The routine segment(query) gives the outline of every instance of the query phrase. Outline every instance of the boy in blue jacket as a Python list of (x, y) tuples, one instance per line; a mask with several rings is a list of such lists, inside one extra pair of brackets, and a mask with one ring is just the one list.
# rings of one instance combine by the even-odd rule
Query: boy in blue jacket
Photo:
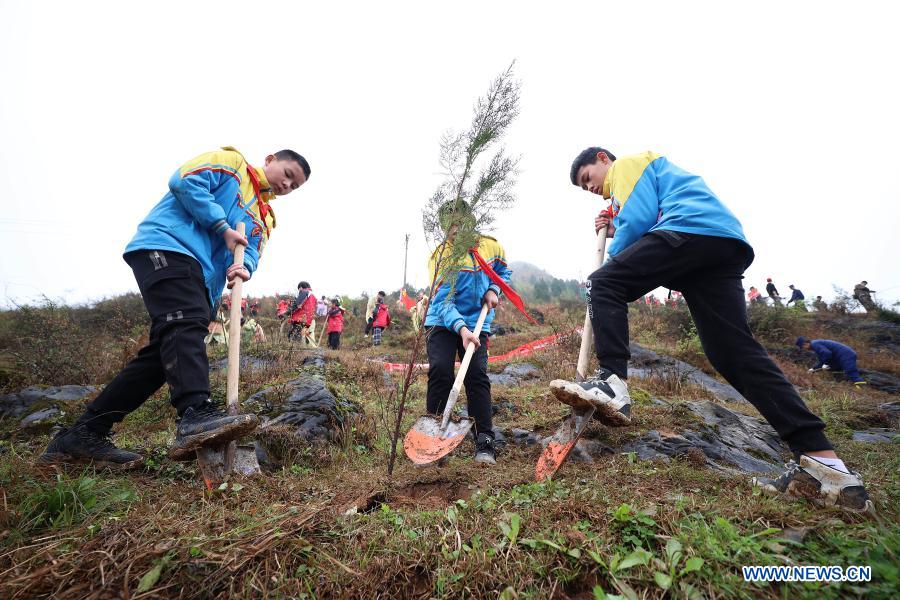
[(743, 295), (742, 274), (755, 257), (738, 220), (701, 179), (651, 151), (617, 160), (610, 151), (596, 146), (579, 153), (570, 170), (570, 183), (611, 201), (612, 220), (604, 213), (594, 220), (596, 228), (608, 227), (608, 236), (613, 238), (608, 248), (609, 260), (589, 277), (589, 307), (599, 365), (596, 375), (583, 383), (554, 380), (550, 387), (560, 401), (575, 404), (584, 399), (594, 404), (601, 420), (617, 426), (630, 423), (631, 403), (626, 383), (629, 348), (627, 304), (660, 286), (681, 291), (691, 313), (705, 353), (716, 370), (762, 414), (799, 458), (789, 463), (787, 472), (775, 480), (753, 480), (767, 491), (809, 498), (818, 502), (860, 511), (868, 509), (868, 496), (858, 475), (848, 470), (823, 432), (825, 424), (811, 413), (785, 376), (750, 332)]
[[(474, 429), (476, 440), (475, 462), (488, 465), (496, 464), (496, 455), (492, 419), (491, 384), (487, 373), (490, 327), (500, 295), (500, 286), (492, 280), (478, 260), (479, 256), (502, 281), (508, 282), (512, 272), (507, 265), (503, 248), (495, 238), (477, 234), (477, 242), (457, 264), (443, 267), (425, 318), (429, 366), (426, 405), (428, 413), (442, 414), (454, 381), (454, 368), (457, 357), (462, 358), (468, 345), (473, 343), (476, 348), (464, 380), (469, 416), (475, 420)], [(449, 201), (441, 207), (439, 218), (443, 230), (448, 232), (447, 241), (432, 254), (429, 264), (429, 273), (435, 274), (439, 257), (450, 256), (459, 223), (471, 217), (471, 211), (465, 202)], [(476, 336), (473, 331), (484, 303), (490, 307), (480, 335)]]
[[(168, 452), (173, 459), (190, 459), (200, 445), (217, 445), (249, 433), (259, 424), (255, 414), (229, 416), (209, 400), (208, 362), (204, 340), (215, 303), (227, 281), (229, 289), (236, 278), (248, 280), (254, 272), (270, 232), (275, 226), (275, 216), (268, 202), (276, 196), (288, 194), (307, 181), (311, 170), (305, 158), (290, 149), (267, 156), (262, 167), (252, 167), (236, 149), (228, 147), (198, 156), (181, 167), (169, 179), (169, 191), (138, 226), (137, 233), (126, 248), (123, 258), (133, 271), (151, 322), (149, 341), (135, 358), (108, 384), (71, 428), (62, 431), (53, 439), (39, 461), (46, 464), (90, 463), (115, 469), (131, 468), (141, 462), (142, 456), (116, 447), (111, 441), (112, 425), (139, 407), (166, 382), (169, 387), (171, 401), (179, 416), (175, 442)], [(243, 265), (233, 264), (233, 250), (239, 244), (246, 246)], [(245, 222), (247, 235), (236, 232), (237, 222)]]
[(857, 353), (851, 348), (836, 341), (819, 339), (811, 340), (801, 336), (795, 342), (800, 349), (811, 350), (817, 355), (818, 361), (815, 366), (808, 370), (812, 373), (819, 370), (833, 370), (839, 372), (843, 372), (847, 379), (858, 386), (867, 384), (860, 375), (857, 365)]

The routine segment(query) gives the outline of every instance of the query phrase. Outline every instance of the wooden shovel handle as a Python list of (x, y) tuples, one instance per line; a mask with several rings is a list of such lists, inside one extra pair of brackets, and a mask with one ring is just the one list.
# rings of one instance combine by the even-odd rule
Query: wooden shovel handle
[[(229, 415), (237, 415), (239, 411), (238, 397), (240, 358), (242, 285), (243, 281), (240, 277), (235, 277), (231, 293), (230, 321), (229, 326), (227, 381), (226, 391), (227, 409)], [(234, 252), (234, 264), (243, 265), (245, 247), (241, 244), (236, 244)], [(238, 222), (236, 230), (240, 235), (245, 235), (245, 222)]]
[[(586, 313), (583, 329), (581, 344), (576, 371), (576, 380), (581, 381), (585, 380), (589, 366), (593, 344), (593, 334), (592, 325), (590, 317), (590, 307), (588, 307)], [(602, 266), (604, 258), (607, 235), (607, 228), (603, 227), (597, 234), (596, 248), (594, 270), (598, 269)]]
[[(457, 400), (468, 368), (475, 350), (475, 344), (469, 343), (466, 350), (452, 388), (450, 392), (443, 416), (442, 425), (442, 430), (447, 428), (452, 410)], [(489, 308), (486, 303), (483, 305), (473, 333), (476, 337), (480, 336)]]

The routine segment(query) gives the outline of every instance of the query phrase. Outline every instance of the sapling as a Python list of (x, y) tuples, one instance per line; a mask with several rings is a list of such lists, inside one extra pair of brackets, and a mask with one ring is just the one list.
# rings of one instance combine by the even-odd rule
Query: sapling
[[(477, 245), (479, 232), (488, 230), (494, 221), (496, 212), (510, 206), (515, 200), (513, 193), (518, 158), (507, 155), (503, 146), (496, 147), (518, 114), (521, 83), (513, 75), (514, 61), (505, 71), (496, 77), (489, 87), (487, 93), (476, 101), (470, 126), (463, 132), (445, 132), (440, 141), (440, 162), (444, 180), (427, 202), (423, 210), (423, 227), (426, 239), (432, 246), (435, 259), (425, 310), (426, 314), (439, 284), (451, 285), (448, 300), (452, 297), (459, 265), (466, 257), (470, 248)], [(387, 474), (392, 475), (395, 462), (402, 420), (415, 365), (422, 350), (425, 328), (421, 327), (415, 338), (399, 389), (394, 430), (392, 434)]]

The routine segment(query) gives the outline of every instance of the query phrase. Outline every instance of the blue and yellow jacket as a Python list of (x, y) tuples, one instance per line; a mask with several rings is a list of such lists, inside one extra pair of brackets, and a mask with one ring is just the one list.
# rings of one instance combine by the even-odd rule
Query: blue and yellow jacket
[[(425, 319), (425, 326), (443, 326), (458, 333), (464, 325), (473, 332), (481, 310), (483, 296), (489, 289), (500, 295), (500, 288), (491, 281), (478, 264), (470, 251), (459, 266), (452, 297), (448, 298), (451, 286), (445, 275), (438, 282)], [(478, 247), (478, 253), (505, 282), (509, 281), (512, 272), (507, 265), (504, 251), (497, 239), (481, 234)], [(429, 259), (429, 273), (434, 275), (436, 262), (441, 253), (441, 247), (438, 247)], [(489, 333), (491, 323), (494, 317), (494, 310), (489, 310), (482, 331)], [(446, 274), (449, 269), (441, 269)]]
[(228, 227), (236, 228), (238, 221), (245, 222), (248, 244), (244, 256), (244, 265), (251, 274), (256, 270), (261, 253), (275, 224), (274, 214), (267, 203), (276, 196), (271, 190), (262, 169), (250, 166), (241, 153), (231, 147), (224, 147), (220, 150), (203, 154), (189, 161), (173, 174), (169, 181), (169, 191), (138, 226), (137, 232), (125, 249), (125, 253), (140, 250), (164, 250), (188, 255), (196, 259), (202, 267), (211, 305), (215, 304), (225, 284), (227, 268), (233, 263), (233, 255), (226, 247), (222, 234)]
[(739, 221), (708, 187), (701, 177), (689, 173), (671, 163), (664, 157), (649, 151), (615, 160), (606, 175), (602, 192), (604, 197), (611, 200), (616, 231), (608, 250), (609, 256), (615, 256), (648, 232), (663, 230), (737, 239), (748, 244)]

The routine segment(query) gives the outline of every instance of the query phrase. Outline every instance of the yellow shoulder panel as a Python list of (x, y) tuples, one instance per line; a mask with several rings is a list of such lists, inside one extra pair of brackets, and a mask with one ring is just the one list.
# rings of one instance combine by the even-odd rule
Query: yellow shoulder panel
[(478, 251), (481, 256), (487, 261), (489, 261), (493, 258), (498, 257), (502, 259), (505, 259), (504, 249), (500, 243), (493, 237), (482, 234), (479, 244)]
[(237, 151), (230, 147), (226, 147), (219, 150), (202, 154), (192, 159), (184, 164), (181, 169), (182, 176), (205, 167), (221, 167), (233, 173), (237, 173), (246, 162), (243, 156)]
[(607, 175), (610, 179), (610, 188), (613, 199), (618, 203), (620, 208), (626, 203), (636, 184), (649, 164), (660, 156), (652, 151), (648, 151), (635, 155), (628, 156), (615, 160)]

